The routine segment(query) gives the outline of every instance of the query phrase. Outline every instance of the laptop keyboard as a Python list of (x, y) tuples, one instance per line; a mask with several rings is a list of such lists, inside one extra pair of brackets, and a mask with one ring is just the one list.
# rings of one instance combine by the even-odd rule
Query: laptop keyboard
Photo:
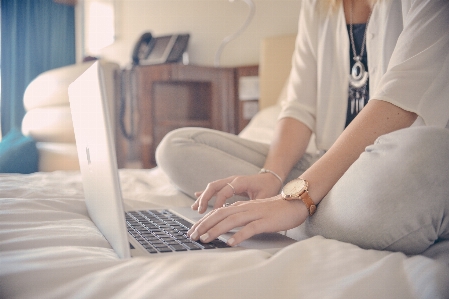
[(208, 243), (203, 243), (200, 241), (194, 241), (187, 237), (187, 232), (192, 225), (191, 223), (178, 216), (173, 214), (166, 210), (145, 210), (143, 211), (134, 211), (125, 213), (128, 232), (150, 253), (154, 254), (157, 253), (176, 252), (183, 251), (212, 249), (229, 247), (226, 243), (218, 239), (216, 239)]

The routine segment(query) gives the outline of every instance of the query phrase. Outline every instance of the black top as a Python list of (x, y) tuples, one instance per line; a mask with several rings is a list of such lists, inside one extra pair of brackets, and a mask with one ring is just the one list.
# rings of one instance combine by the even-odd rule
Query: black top
[[(358, 89), (352, 88), (354, 87), (349, 87), (349, 93), (348, 102), (347, 115), (345, 127), (354, 119), (359, 112), (358, 110), (351, 109), (351, 93), (357, 92), (364, 93), (365, 95), (364, 105), (366, 105), (369, 98), (369, 78), (366, 87), (366, 91), (364, 86)], [(359, 55), (360, 54), (364, 36), (366, 27), (366, 24), (353, 24), (353, 34), (356, 51), (356, 54)], [(349, 73), (350, 75), (352, 67), (355, 63), (352, 47), (350, 33), (350, 26), (348, 23), (347, 28), (350, 42), (349, 53), (350, 60)], [(368, 71), (367, 54), (367, 49), (365, 43), (364, 51), (361, 62), (364, 64), (366, 71)]]

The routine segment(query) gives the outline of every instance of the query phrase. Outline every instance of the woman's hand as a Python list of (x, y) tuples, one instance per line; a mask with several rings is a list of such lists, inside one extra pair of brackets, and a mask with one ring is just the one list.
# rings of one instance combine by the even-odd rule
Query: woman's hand
[(218, 208), (223, 206), (227, 199), (235, 195), (246, 195), (250, 200), (270, 197), (278, 194), (282, 186), (281, 181), (273, 175), (269, 173), (262, 173), (264, 174), (259, 174), (244, 176), (233, 176), (209, 183), (204, 191), (196, 192), (197, 199), (192, 206), (192, 209), (196, 210), (200, 213), (204, 213), (206, 211), (208, 203), (214, 195), (216, 197), (216, 201), (214, 205), (214, 209)]
[(280, 195), (270, 198), (258, 200), (237, 202), (227, 207), (222, 207), (211, 211), (195, 224), (192, 227), (187, 233), (190, 238), (194, 240), (202, 239), (200, 240), (206, 243), (231, 230), (238, 227), (243, 227), (227, 241), (228, 245), (234, 246), (251, 237), (256, 234), (267, 232), (276, 232), (291, 229), (303, 223), (308, 215), (307, 208), (301, 200), (297, 200), (287, 201), (282, 199)]

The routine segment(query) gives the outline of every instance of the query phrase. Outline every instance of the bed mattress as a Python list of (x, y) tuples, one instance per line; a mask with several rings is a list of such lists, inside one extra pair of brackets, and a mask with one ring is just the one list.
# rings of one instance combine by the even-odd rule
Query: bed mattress
[[(274, 254), (256, 250), (228, 252), (207, 252), (191, 255), (161, 254), (153, 256), (120, 260), (102, 235), (89, 218), (83, 197), (80, 172), (59, 172), (25, 175), (0, 175), (0, 298), (377, 298), (449, 298), (449, 270), (446, 264), (423, 256), (407, 256), (401, 253), (361, 249), (356, 246), (318, 236), (298, 242)], [(120, 176), (124, 201), (134, 209), (187, 206), (193, 201), (173, 187), (168, 178), (159, 168), (148, 170), (120, 170)]]

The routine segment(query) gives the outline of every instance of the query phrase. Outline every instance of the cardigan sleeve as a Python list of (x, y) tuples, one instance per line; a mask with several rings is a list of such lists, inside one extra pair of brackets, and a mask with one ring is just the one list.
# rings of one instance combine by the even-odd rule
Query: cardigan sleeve
[(371, 98), (389, 102), (403, 109), (418, 114), (424, 121), (426, 125), (444, 127), (448, 124), (449, 116), (449, 7), (449, 1), (441, 0), (414, 0), (408, 5), (403, 5), (403, 28), (393, 52), (386, 72), (381, 79)]
[(299, 17), (298, 32), (295, 44), (295, 50), (292, 59), (292, 68), (290, 73), (286, 99), (281, 103), (282, 109), (278, 119), (289, 117), (299, 120), (307, 126), (314, 132), (316, 124), (317, 78), (317, 55), (316, 57), (318, 42), (318, 20), (315, 7), (319, 1), (313, 0), (309, 1), (302, 1)]

